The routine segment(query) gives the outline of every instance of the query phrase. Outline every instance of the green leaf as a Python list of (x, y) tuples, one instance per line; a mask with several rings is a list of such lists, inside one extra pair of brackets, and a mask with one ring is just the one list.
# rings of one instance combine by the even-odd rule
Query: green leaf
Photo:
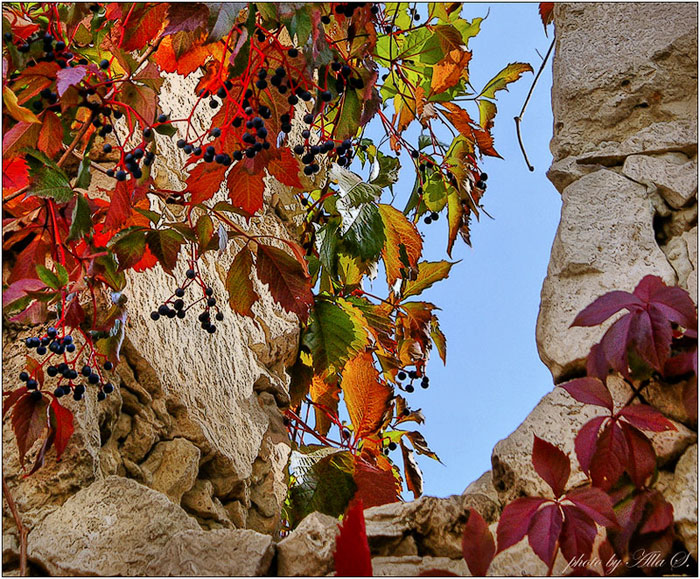
[(296, 34), (297, 38), (297, 44), (300, 46), (305, 46), (312, 32), (312, 25), (310, 17), (305, 6), (304, 8), (295, 12), (291, 20), (290, 29), (290, 33), (292, 37)]
[(118, 271), (118, 265), (114, 256), (112, 255), (106, 255), (96, 258), (94, 268), (95, 274), (103, 279), (104, 282), (115, 291), (120, 291), (124, 288), (126, 281), (124, 273)]
[(85, 154), (82, 159), (79, 166), (78, 171), (78, 175), (75, 184), (75, 188), (88, 189), (91, 182), (90, 160), (87, 154)]
[(314, 452), (305, 454), (293, 451), (290, 460), (290, 472), (296, 482), (290, 486), (288, 498), (287, 517), (292, 527), (297, 526), (301, 520), (309, 514), (317, 511), (335, 517), (341, 516), (357, 490), (357, 486), (353, 479), (354, 461), (351, 451), (341, 451), (331, 448), (323, 447)]
[(460, 32), (464, 45), (468, 45), (468, 41), (479, 33), (481, 22), (485, 19), (478, 17), (470, 22), (463, 19), (457, 20), (454, 24), (455, 28)]
[(164, 135), (170, 137), (174, 136), (177, 132), (177, 130), (171, 123), (161, 124), (153, 128), (159, 134)]
[(432, 262), (423, 261), (418, 263), (418, 274), (414, 281), (406, 280), (401, 297), (405, 298), (418, 295), (438, 281), (447, 278), (454, 263), (446, 261)]
[(68, 179), (64, 172), (59, 168), (41, 152), (31, 150), (26, 155), (26, 160), (29, 167), (29, 172), (31, 179), (31, 186), (27, 194), (45, 198), (51, 198), (60, 203), (64, 203), (70, 200), (73, 196), (73, 192)]
[(331, 371), (339, 371), (345, 363), (367, 345), (367, 336), (359, 318), (337, 303), (320, 298), (316, 300), (308, 328), (304, 336), (303, 340), (312, 353), (314, 368), (317, 374), (322, 376)]
[(162, 216), (158, 213), (154, 211), (143, 209), (138, 208), (134, 208), (137, 212), (146, 217), (156, 226), (160, 220)]
[(319, 230), (316, 235), (317, 242), (319, 245), (319, 259), (324, 268), (333, 276), (335, 276), (337, 269), (336, 265), (338, 256), (338, 231), (340, 224), (339, 219), (336, 217), (330, 219), (328, 223)]
[(356, 134), (360, 126), (360, 121), (362, 109), (362, 102), (359, 97), (356, 90), (349, 90), (344, 93), (344, 97), (341, 101), (341, 106), (338, 110), (336, 124), (336, 132), (337, 138), (353, 138)]
[(61, 288), (67, 285), (69, 281), (69, 276), (67, 271), (65, 267), (60, 263), (55, 263), (57, 275)]
[(40, 279), (46, 286), (56, 290), (60, 289), (61, 285), (58, 277), (50, 270), (43, 265), (37, 263), (36, 267), (36, 271)]
[(478, 102), (480, 117), (479, 123), (481, 127), (487, 130), (492, 126), (492, 122), (497, 112), (497, 108), (495, 104), (491, 101), (484, 99), (480, 99), (476, 102)]
[(123, 271), (132, 267), (142, 259), (146, 246), (146, 239), (145, 232), (139, 229), (130, 231), (124, 235), (120, 235), (111, 247), (118, 260), (119, 264), (118, 271)]
[(233, 311), (241, 315), (253, 318), (252, 305), (258, 300), (258, 296), (255, 291), (253, 285), (251, 270), (253, 264), (251, 251), (244, 247), (236, 256), (230, 266), (225, 283), (229, 296), (229, 303)]
[(420, 58), (421, 62), (432, 65), (437, 63), (444, 58), (444, 56), (453, 50), (461, 50), (464, 43), (460, 32), (453, 25), (439, 25), (433, 27), (432, 33), (423, 46), (421, 51)]
[(234, 2), (230, 3), (226, 2), (220, 3), (212, 3), (208, 4), (209, 10), (212, 15), (216, 13), (216, 20), (208, 36), (207, 42), (214, 42), (220, 40), (229, 33), (234, 25), (241, 10), (247, 6), (247, 3)]
[(195, 233), (199, 247), (200, 254), (204, 252), (209, 245), (214, 235), (214, 225), (209, 215), (205, 214), (199, 218), (195, 226)]
[(529, 64), (516, 62), (508, 65), (502, 70), (492, 79), (487, 83), (478, 96), (480, 97), (495, 98), (495, 93), (503, 89), (507, 90), (508, 84), (517, 81), (524, 72), (533, 72), (532, 68)]
[(353, 256), (357, 256), (364, 260), (373, 260), (377, 259), (383, 249), (386, 238), (382, 217), (376, 204), (366, 204), (361, 207), (357, 216), (345, 233), (343, 237), (346, 248), (350, 251)]
[(371, 184), (380, 187), (384, 187), (392, 185), (398, 180), (398, 175), (400, 168), (400, 163), (398, 158), (385, 155), (379, 151), (377, 158), (379, 168), (378, 176), (371, 180)]
[(424, 184), (424, 191), (422, 199), (429, 211), (439, 212), (444, 208), (447, 202), (448, 191), (441, 174), (437, 173), (433, 173), (430, 177)]
[(440, 330), (437, 318), (434, 315), (431, 319), (430, 334), (431, 338), (435, 345), (439, 355), (443, 362), (443, 364), (446, 364), (446, 339), (444, 333)]
[(71, 224), (67, 241), (70, 241), (79, 239), (90, 232), (92, 228), (91, 214), (88, 202), (86, 198), (80, 193), (76, 193), (76, 202), (73, 208), (71, 220)]
[(161, 265), (166, 272), (172, 275), (172, 271), (177, 262), (177, 256), (181, 246), (184, 242), (183, 237), (176, 231), (172, 229), (164, 230), (150, 230), (146, 235), (146, 241), (150, 250), (158, 259)]

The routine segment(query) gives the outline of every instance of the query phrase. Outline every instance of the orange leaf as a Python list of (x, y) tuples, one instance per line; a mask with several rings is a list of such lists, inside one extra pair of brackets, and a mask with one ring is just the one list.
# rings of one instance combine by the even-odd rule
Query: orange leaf
[(187, 189), (191, 195), (191, 200), (192, 204), (197, 204), (210, 199), (219, 189), (224, 178), (227, 168), (223, 165), (207, 163), (202, 162), (192, 169), (187, 180)]
[(383, 505), (400, 501), (400, 496), (401, 488), (391, 466), (386, 470), (374, 466), (359, 457), (355, 457), (355, 470), (353, 476), (353, 480), (358, 487), (352, 500), (353, 502), (361, 500), (365, 508)]
[(439, 94), (454, 86), (459, 82), (461, 78), (465, 77), (472, 54), (471, 52), (459, 49), (455, 49), (450, 51), (443, 59), (434, 66), (431, 84), (431, 94)]
[[(391, 287), (396, 280), (401, 278), (400, 270), (415, 267), (422, 253), (422, 240), (416, 227), (407, 219), (403, 213), (390, 205), (380, 204), (378, 206), (384, 225), (386, 240), (382, 253), (386, 268), (387, 282)], [(401, 246), (405, 247), (405, 252), (408, 258), (408, 264), (403, 263), (401, 257), (402, 252)]]
[(16, 157), (9, 161), (3, 158), (3, 173), (2, 177), (3, 195), (9, 195), (21, 189), (29, 184), (28, 166), (24, 158), (20, 157)]
[(379, 374), (374, 366), (371, 352), (363, 352), (348, 362), (344, 367), (341, 386), (349, 415), (358, 439), (373, 435), (380, 427), (385, 413), (389, 408), (389, 404), (392, 397), (392, 388), (379, 379)]
[(126, 24), (124, 37), (121, 48), (127, 51), (140, 50), (148, 43), (157, 37), (164, 25), (168, 7), (168, 3), (160, 3), (152, 4), (136, 4), (128, 22)]
[(31, 110), (18, 104), (17, 97), (13, 91), (7, 86), (3, 90), (3, 104), (10, 116), (20, 122), (39, 123), (41, 122)]
[(47, 111), (44, 116), (43, 122), (38, 141), (38, 149), (46, 153), (48, 157), (53, 158), (58, 152), (62, 150), (63, 132), (63, 127), (61, 122), (57, 115), (51, 111)]
[(267, 168), (270, 174), (283, 184), (295, 188), (304, 188), (299, 178), (299, 162), (288, 147), (280, 150), (280, 155), (272, 158), (269, 162)]
[[(330, 384), (317, 375), (314, 375), (311, 384), (309, 392), (311, 399), (314, 403), (315, 419), (315, 430), (324, 437), (330, 429), (332, 423), (327, 413), (333, 413), (337, 414), (339, 399), (339, 390), (336, 384)], [(326, 408), (322, 408), (316, 405), (321, 405)]]
[(227, 179), (228, 191), (228, 195), (233, 205), (243, 210), (251, 216), (263, 207), (263, 195), (265, 187), (264, 180), (264, 173), (250, 173), (240, 161), (231, 170)]

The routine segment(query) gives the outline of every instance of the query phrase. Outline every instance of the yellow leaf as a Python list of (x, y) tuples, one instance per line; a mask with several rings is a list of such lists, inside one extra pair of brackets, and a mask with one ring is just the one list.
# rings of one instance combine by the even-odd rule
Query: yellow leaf
[(462, 79), (466, 79), (468, 68), (468, 64), (472, 55), (470, 51), (456, 49), (450, 51), (444, 58), (434, 66), (431, 84), (431, 95), (439, 94), (456, 85)]
[(373, 363), (372, 354), (368, 352), (362, 352), (346, 364), (343, 371), (341, 386), (349, 415), (358, 440), (375, 434), (381, 425), (384, 415), (389, 409), (392, 396), (392, 388), (379, 379), (379, 374)]
[[(402, 212), (389, 205), (379, 204), (379, 209), (384, 225), (386, 239), (382, 254), (386, 270), (388, 285), (392, 286), (397, 279), (401, 278), (400, 270), (415, 267), (422, 253), (422, 240), (416, 227), (405, 216)], [(405, 255), (408, 259), (408, 264), (402, 262), (402, 253), (401, 246), (405, 247)]]
[(3, 103), (8, 113), (16, 120), (20, 122), (37, 123), (41, 122), (32, 111), (19, 105), (17, 101), (17, 97), (13, 91), (7, 86), (3, 88)]
[(511, 63), (498, 73), (494, 78), (490, 80), (478, 96), (480, 97), (495, 98), (495, 94), (498, 90), (507, 89), (507, 85), (519, 79), (524, 72), (533, 72), (532, 67), (526, 63)]

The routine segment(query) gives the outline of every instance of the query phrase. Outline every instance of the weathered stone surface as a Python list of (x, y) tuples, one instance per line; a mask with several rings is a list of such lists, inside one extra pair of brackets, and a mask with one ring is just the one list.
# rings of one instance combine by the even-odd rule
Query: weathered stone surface
[[(697, 98), (697, 9), (691, 4), (650, 3), (646, 4), (570, 3), (555, 5), (556, 47), (553, 69), (555, 88), (552, 95), (555, 124), (555, 134), (551, 146), (555, 160), (592, 151), (606, 141), (620, 143), (636, 132), (660, 121), (668, 122), (679, 119), (695, 121)], [(643, 29), (656, 31), (652, 34), (637, 33)]]
[(657, 156), (635, 155), (625, 158), (622, 171), (625, 176), (641, 184), (658, 188), (666, 201), (674, 208), (679, 209), (688, 203), (690, 199), (695, 197), (697, 193), (697, 162), (689, 160), (686, 156), (680, 153), (669, 153)]
[(676, 429), (662, 432), (647, 433), (651, 441), (657, 456), (657, 461), (660, 467), (679, 458), (688, 447), (697, 442), (697, 433), (689, 429), (679, 422), (671, 421)]
[(392, 556), (388, 557), (374, 557), (372, 560), (373, 576), (388, 576), (411, 577), (419, 576), (422, 573), (430, 571), (444, 571), (455, 574), (459, 576), (471, 576), (465, 561), (462, 559), (455, 560), (444, 557), (434, 557), (428, 556), (424, 557), (414, 556)]
[[(480, 500), (490, 501), (497, 509), (496, 518), (498, 518), (500, 511), (500, 500), (497, 492), (493, 484), (492, 471), (489, 470), (476, 480), (469, 485), (461, 495), (466, 496), (479, 497)], [(480, 513), (484, 516), (484, 515), (479, 508)], [(490, 523), (491, 521), (486, 521)]]
[(185, 530), (199, 530), (197, 523), (164, 495), (132, 480), (116, 476), (110, 476), (89, 486), (68, 499), (62, 507), (48, 515), (28, 536), (28, 555), (31, 560), (43, 566), (51, 575), (145, 575), (151, 563), (178, 532)]
[(689, 231), (683, 232), (680, 236), (672, 237), (666, 245), (662, 248), (672, 266), (676, 272), (678, 279), (678, 284), (689, 292), (696, 304), (697, 302), (697, 272), (696, 268), (697, 260), (697, 246), (698, 234), (697, 225)]
[(698, 457), (697, 444), (689, 448), (678, 461), (670, 487), (666, 492), (666, 498), (673, 505), (675, 526), (677, 532), (686, 547), (696, 561), (698, 557), (698, 544), (697, 527), (698, 497), (697, 493), (698, 483)]
[(232, 526), (225, 508), (217, 498), (213, 496), (213, 486), (210, 480), (197, 479), (192, 488), (183, 494), (181, 502), (183, 508), (201, 519), (210, 520), (226, 527)]
[(147, 476), (148, 486), (165, 494), (176, 504), (180, 504), (183, 494), (192, 489), (198, 474), (201, 452), (194, 444), (182, 438), (177, 438), (171, 441), (164, 441), (157, 444), (147, 459), (140, 465), (142, 470)]
[(571, 458), (572, 467), (569, 485), (573, 487), (586, 479), (585, 475), (579, 470), (577, 461), (573, 460), (575, 456), (574, 439), (579, 429), (593, 417), (606, 414), (606, 410), (602, 408), (578, 403), (562, 388), (557, 388), (544, 396), (535, 408), (512, 434), (497, 443), (491, 456), (493, 483), (502, 505), (521, 496), (552, 496), (552, 492), (547, 483), (538, 476), (531, 463), (531, 453), (535, 435), (557, 446)]
[(333, 572), (334, 568), (333, 553), (335, 549), (335, 538), (338, 532), (338, 522), (335, 518), (316, 512), (306, 517), (293, 532), (277, 544), (277, 570), (279, 576), (322, 576)]
[(675, 273), (656, 243), (653, 226), (653, 212), (644, 187), (610, 170), (604, 169), (582, 177), (564, 190), (561, 219), (553, 246), (547, 277), (543, 284), (537, 328), (537, 341), (540, 357), (550, 369), (556, 381), (582, 364), (583, 360), (594, 343), (598, 342), (611, 322), (591, 328), (569, 327), (576, 315), (598, 297), (612, 290), (632, 290), (646, 274), (659, 275), (666, 282), (672, 284), (676, 281)]
[(267, 574), (274, 554), (274, 547), (271, 537), (248, 530), (219, 529), (211, 531), (187, 530), (176, 533), (147, 568), (146, 574), (153, 576), (263, 576)]

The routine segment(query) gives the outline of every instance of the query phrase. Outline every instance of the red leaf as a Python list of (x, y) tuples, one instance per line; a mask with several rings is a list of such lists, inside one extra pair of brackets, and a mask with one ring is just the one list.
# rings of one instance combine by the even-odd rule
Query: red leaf
[(590, 475), (594, 485), (606, 491), (614, 485), (623, 473), (628, 460), (629, 451), (625, 437), (619, 425), (614, 421), (610, 421), (603, 429), (597, 441), (596, 448), (590, 463)]
[[(47, 110), (43, 117), (42, 126), (37, 144), (38, 149), (46, 153), (48, 157), (53, 158), (60, 151), (62, 151), (63, 133), (63, 127), (61, 121), (55, 113)], [(70, 70), (69, 68), (64, 70)]]
[(633, 291), (634, 295), (645, 303), (648, 303), (652, 301), (652, 296), (656, 293), (667, 287), (661, 278), (650, 274), (643, 277)]
[(111, 202), (105, 218), (103, 232), (116, 231), (122, 228), (132, 212), (131, 201), (131, 188), (126, 181), (118, 182), (111, 197)]
[(209, 9), (205, 4), (197, 3), (177, 3), (168, 5), (168, 24), (163, 33), (163, 37), (182, 31), (192, 32), (201, 26), (205, 25), (209, 16)]
[(41, 123), (19, 122), (3, 134), (2, 143), (3, 156), (10, 159), (17, 155), (26, 147), (34, 147), (41, 127)]
[(55, 447), (58, 461), (67, 446), (68, 442), (74, 431), (73, 414), (70, 410), (62, 406), (54, 397), (51, 403), (51, 408), (53, 412), (52, 418), (55, 419)]
[(16, 157), (10, 160), (3, 159), (3, 167), (2, 182), (3, 194), (11, 194), (29, 185), (29, 176), (27, 163), (23, 157)]
[(660, 432), (672, 430), (677, 430), (675, 426), (657, 410), (646, 404), (638, 404), (624, 407), (618, 414), (624, 417), (631, 424), (637, 428), (644, 430), (656, 432)]
[(26, 392), (25, 396), (21, 397), (15, 404), (12, 413), (12, 425), (19, 452), (20, 463), (23, 467), (25, 454), (30, 450), (32, 446), (40, 437), (48, 425), (46, 410), (48, 405), (47, 401), (43, 396), (36, 402), (30, 393)]
[(368, 463), (364, 460), (358, 457), (355, 461), (355, 469), (353, 475), (353, 480), (358, 487), (352, 501), (361, 501), (365, 508), (396, 502), (400, 501), (400, 488), (397, 488), (397, 480), (392, 470), (383, 470)]
[(568, 456), (556, 446), (534, 435), (532, 455), (532, 462), (536, 471), (545, 482), (550, 486), (556, 497), (560, 497), (563, 493), (570, 474), (570, 462)]
[(636, 296), (627, 292), (621, 291), (612, 291), (598, 298), (577, 315), (570, 327), (579, 326), (594, 326), (600, 324), (614, 314), (624, 308), (630, 311), (643, 307), (642, 301)]
[(695, 306), (687, 291), (679, 287), (668, 287), (663, 285), (658, 287), (650, 296), (650, 302), (652, 306), (660, 310), (670, 322), (674, 322), (688, 329), (693, 328), (697, 326), (697, 314)]
[(30, 279), (21, 279), (13, 283), (3, 292), (2, 297), (3, 304), (6, 308), (10, 304), (28, 295), (28, 292), (40, 290), (46, 287), (44, 283), (37, 279), (28, 278)]
[(44, 373), (43, 368), (40, 362), (30, 356), (26, 355), (26, 367), (28, 371), (30, 376), (37, 380), (39, 384), (39, 388), (43, 388), (44, 378)]
[(347, 512), (342, 523), (339, 525), (340, 531), (336, 538), (336, 548), (334, 554), (336, 576), (373, 576), (370, 553), (366, 533), (362, 502), (358, 500)]
[(650, 307), (648, 311), (641, 311), (634, 314), (630, 329), (630, 336), (640, 356), (655, 369), (661, 372), (666, 361), (670, 354), (670, 347), (672, 339), (672, 331), (671, 326), (664, 314), (654, 307)]
[(584, 377), (575, 379), (560, 385), (563, 388), (576, 400), (583, 403), (599, 406), (606, 408), (612, 412), (614, 407), (612, 397), (606, 386), (600, 379), (592, 377)]
[(210, 199), (220, 188), (227, 169), (228, 168), (222, 165), (202, 162), (194, 167), (191, 171), (187, 180), (187, 190), (191, 195), (191, 200), (192, 204), (197, 204)]
[(284, 251), (268, 245), (259, 244), (257, 254), (257, 274), (259, 279), (268, 286), (273, 298), (285, 311), (296, 314), (303, 323), (308, 317), (310, 307), (313, 305), (313, 296), (311, 292), (310, 282), (303, 266), (294, 258)]
[(584, 487), (575, 489), (567, 494), (565, 498), (571, 501), (583, 512), (596, 522), (605, 527), (618, 527), (618, 522), (610, 496), (600, 489), (593, 487)]
[(183, 238), (177, 231), (171, 229), (151, 230), (146, 233), (146, 241), (147, 245), (153, 254), (158, 260), (165, 271), (172, 275), (172, 271), (177, 263), (177, 258), (180, 248), (184, 242)]
[(626, 469), (631, 479), (638, 488), (642, 487), (650, 476), (653, 474), (656, 467), (656, 455), (652, 443), (641, 431), (626, 423), (622, 422), (620, 425), (626, 441), (628, 450)]
[(585, 560), (590, 557), (597, 532), (596, 526), (593, 520), (584, 512), (573, 506), (564, 505), (562, 508), (564, 516), (564, 522), (562, 527), (560, 543), (561, 550), (566, 560), (570, 562), (581, 555)]
[(528, 529), (528, 540), (530, 545), (537, 556), (551, 569), (553, 565), (555, 552), (558, 539), (562, 529), (563, 520), (558, 504), (550, 504), (545, 506), (534, 514), (530, 522)]
[(67, 67), (59, 70), (56, 74), (57, 81), (56, 84), (58, 96), (61, 98), (69, 87), (79, 84), (83, 79), (87, 72), (87, 66), (76, 66), (74, 67)]
[(684, 351), (668, 359), (664, 367), (663, 375), (666, 377), (670, 377), (681, 376), (692, 372), (697, 374), (697, 347), (692, 350)]
[(673, 516), (674, 511), (672, 505), (668, 503), (660, 492), (656, 491), (652, 491), (649, 495), (649, 499), (645, 511), (645, 519), (643, 524), (639, 531), (640, 534), (656, 532), (661, 532), (672, 526), (674, 521)]
[(589, 377), (594, 377), (604, 382), (607, 378), (610, 364), (607, 359), (601, 343), (598, 343), (591, 347), (586, 360), (586, 372)]
[(250, 174), (240, 161), (231, 170), (227, 179), (228, 191), (228, 195), (233, 205), (241, 209), (250, 215), (254, 214), (262, 208), (263, 204), (263, 197), (265, 186), (263, 172)]
[(530, 522), (537, 509), (549, 500), (539, 497), (523, 497), (512, 502), (505, 506), (498, 523), (497, 532), (498, 553), (519, 542), (527, 533)]
[(121, 48), (127, 51), (139, 50), (156, 37), (165, 23), (165, 19), (168, 8), (168, 3), (158, 3), (154, 4), (136, 4), (130, 20), (126, 24), (124, 38), (121, 44)]
[(284, 148), (279, 151), (279, 156), (275, 156), (271, 158), (267, 166), (269, 173), (281, 183), (290, 187), (299, 188), (304, 188), (299, 178), (299, 162), (290, 149)]
[(470, 508), (469, 513), (469, 517), (465, 526), (462, 539), (462, 552), (472, 576), (485, 576), (495, 554), (495, 545), (493, 537), (486, 523), (482, 517), (474, 508)]
[(3, 397), (2, 417), (4, 418), (11, 409), (27, 392), (26, 387), (21, 387), (9, 392), (3, 392)]
[(553, 19), (553, 14), (554, 2), (539, 2), (539, 11), (546, 33), (547, 25), (551, 23)]
[(67, 326), (77, 328), (85, 319), (85, 312), (80, 304), (75, 293), (66, 310), (65, 322)]
[(629, 376), (629, 369), (627, 359), (627, 350), (629, 342), (630, 327), (633, 319), (632, 314), (627, 314), (615, 322), (606, 332), (600, 344), (606, 358), (612, 368), (625, 376)]

